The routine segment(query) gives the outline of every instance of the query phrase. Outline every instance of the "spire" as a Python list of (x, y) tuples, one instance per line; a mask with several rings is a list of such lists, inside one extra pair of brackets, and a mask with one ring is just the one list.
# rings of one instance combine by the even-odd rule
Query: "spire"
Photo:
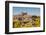
[(22, 15), (27, 15), (27, 13), (28, 12), (24, 11), (23, 10)]

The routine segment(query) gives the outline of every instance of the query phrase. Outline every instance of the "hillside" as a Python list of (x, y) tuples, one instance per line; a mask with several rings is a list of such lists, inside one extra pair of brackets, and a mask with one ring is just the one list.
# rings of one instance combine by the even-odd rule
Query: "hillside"
[(21, 28), (24, 27), (22, 28), (29, 27), (40, 27), (40, 16), (33, 16), (27, 14), (27, 13), (23, 13), (18, 15), (13, 16), (13, 28)]

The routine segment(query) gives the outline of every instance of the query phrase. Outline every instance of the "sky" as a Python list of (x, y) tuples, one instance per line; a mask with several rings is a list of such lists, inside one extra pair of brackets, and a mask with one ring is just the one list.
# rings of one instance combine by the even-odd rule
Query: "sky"
[(22, 13), (23, 12), (27, 12), (28, 15), (33, 15), (40, 16), (40, 8), (28, 7), (13, 7), (13, 15), (17, 15)]

